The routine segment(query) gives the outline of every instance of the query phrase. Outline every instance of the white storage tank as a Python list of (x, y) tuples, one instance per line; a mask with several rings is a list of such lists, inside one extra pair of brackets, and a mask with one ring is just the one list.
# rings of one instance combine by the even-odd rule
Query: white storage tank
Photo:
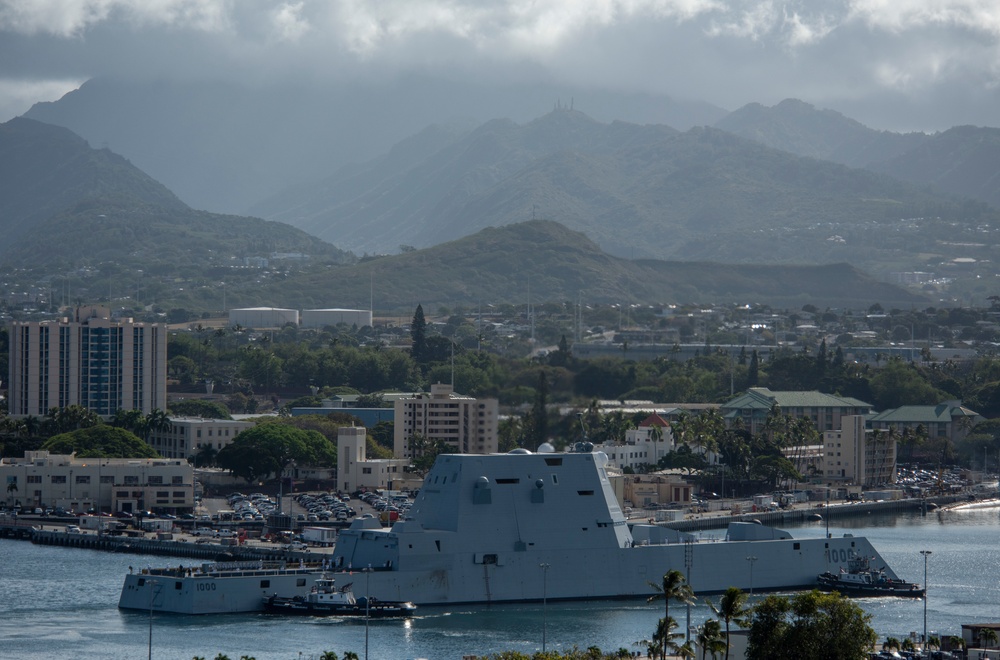
[(233, 309), (229, 311), (229, 327), (239, 325), (243, 327), (256, 329), (265, 328), (280, 328), (290, 323), (295, 325), (299, 325), (299, 310), (268, 307), (249, 308)]
[(318, 309), (302, 310), (302, 326), (306, 328), (320, 328), (328, 326), (335, 326), (341, 323), (351, 326), (363, 327), (372, 325), (372, 312), (368, 310), (331, 308), (327, 309)]

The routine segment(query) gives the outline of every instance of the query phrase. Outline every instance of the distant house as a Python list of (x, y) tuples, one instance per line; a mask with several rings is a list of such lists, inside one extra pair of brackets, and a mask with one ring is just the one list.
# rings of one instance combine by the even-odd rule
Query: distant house
[(919, 426), (923, 427), (928, 437), (946, 437), (955, 442), (966, 437), (974, 425), (984, 419), (981, 415), (965, 407), (958, 401), (948, 401), (936, 405), (916, 406), (904, 406), (879, 413), (869, 418), (869, 426), (874, 429), (888, 429), (893, 428), (899, 431), (906, 429), (914, 430)]
[(798, 418), (810, 419), (819, 432), (841, 429), (841, 418), (845, 416), (868, 415), (871, 411), (871, 404), (849, 397), (841, 397), (814, 391), (773, 391), (763, 387), (756, 387), (722, 405), (721, 412), (728, 426), (732, 426), (736, 419), (741, 419), (746, 430), (753, 434), (757, 434), (763, 426), (772, 407), (776, 405), (780, 408), (782, 414)]

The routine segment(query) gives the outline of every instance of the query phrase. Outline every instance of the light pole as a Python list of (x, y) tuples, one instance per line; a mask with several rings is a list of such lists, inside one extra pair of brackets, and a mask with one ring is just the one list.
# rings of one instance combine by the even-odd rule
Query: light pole
[(927, 637), (927, 599), (928, 585), (927, 580), (928, 562), (928, 558), (933, 552), (929, 550), (921, 550), (919, 553), (923, 555), (924, 561), (924, 590), (923, 623), (923, 635), (922, 656), (926, 649)]
[[(686, 578), (686, 584), (690, 587), (691, 581), (690, 574), (693, 561), (693, 541), (689, 539), (685, 541), (685, 556)], [(685, 642), (690, 641), (691, 625), (691, 600), (688, 600), (686, 607), (686, 635)]]
[(155, 580), (150, 580), (149, 583), (150, 588), (149, 611), (149, 622), (148, 645), (148, 658), (151, 660), (152, 656), (152, 639), (153, 607), (153, 603), (155, 591), (158, 582)]
[(547, 639), (547, 571), (550, 567), (550, 564), (546, 563), (542, 563), (538, 565), (542, 569), (543, 575), (543, 641), (542, 653), (546, 653)]
[(753, 595), (753, 564), (759, 559), (755, 556), (751, 555), (746, 557), (747, 562), (748, 561), (750, 569), (749, 578), (750, 576), (749, 593), (750, 597), (754, 596)]
[(372, 568), (370, 564), (365, 568), (366, 580), (365, 616), (365, 660), (368, 660), (369, 640), (370, 598), (370, 575)]
[(97, 526), (98, 524), (97, 535), (99, 539), (102, 535), (104, 521), (102, 516), (101, 497), (101, 490), (102, 460), (99, 456), (98, 461), (98, 471), (97, 494), (96, 503), (95, 507), (97, 516)]

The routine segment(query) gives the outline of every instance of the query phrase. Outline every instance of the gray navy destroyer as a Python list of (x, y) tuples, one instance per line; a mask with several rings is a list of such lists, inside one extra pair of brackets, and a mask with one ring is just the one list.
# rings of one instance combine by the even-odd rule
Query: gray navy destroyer
[[(848, 568), (852, 560), (863, 556), (886, 565), (868, 539), (846, 535), (837, 538), (795, 539), (786, 531), (753, 523), (731, 523), (725, 540), (707, 540), (653, 524), (628, 525), (606, 470), (607, 458), (602, 452), (534, 453), (519, 449), (505, 455), (439, 455), (406, 519), (386, 529), (374, 518), (357, 519), (339, 535), (332, 558), (333, 574), (364, 575), (367, 595), (385, 601), (407, 601), (420, 605), (481, 604), (525, 601), (646, 597), (665, 572), (674, 569), (684, 572), (697, 595), (723, 592), (730, 586), (761, 591), (815, 589), (818, 575)], [(249, 570), (242, 576), (181, 576), (156, 580), (167, 583), (152, 600), (154, 611), (193, 612), (260, 610), (265, 595), (302, 596), (320, 574), (305, 582), (300, 574), (279, 576), (290, 587), (286, 594), (265, 571)], [(150, 609), (150, 576), (126, 575), (119, 607)], [(888, 566), (886, 576), (899, 579)]]

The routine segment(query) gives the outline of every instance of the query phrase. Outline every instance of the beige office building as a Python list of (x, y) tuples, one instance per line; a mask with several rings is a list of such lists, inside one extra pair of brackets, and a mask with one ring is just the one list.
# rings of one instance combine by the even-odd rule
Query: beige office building
[(0, 461), (0, 481), (3, 485), (2, 497), (9, 507), (19, 502), (23, 508), (46, 507), (62, 507), (68, 511), (85, 512), (92, 509), (108, 512), (150, 510), (163, 513), (187, 512), (194, 508), (194, 468), (184, 460), (170, 459), (109, 459), (79, 458), (74, 455), (53, 455), (46, 451), (25, 452), (25, 458), (5, 458)]
[[(338, 429), (337, 449), (338, 453), (337, 490), (346, 493), (351, 493), (360, 490), (400, 490), (405, 487), (403, 483), (413, 481), (412, 477), (403, 470), (410, 464), (408, 460), (398, 458), (388, 459), (367, 459), (367, 443), (365, 427), (349, 427), (345, 426)], [(416, 482), (419, 487), (420, 480)]]
[(478, 399), (454, 393), (451, 385), (437, 384), (431, 386), (430, 394), (422, 393), (412, 397), (398, 399), (395, 403), (394, 453), (397, 458), (413, 459), (416, 452), (419, 456), (420, 450), (411, 447), (411, 439), (418, 436), (429, 444), (442, 439), (455, 453), (474, 454), (488, 454), (498, 452), (498, 401), (494, 399)]
[(252, 422), (244, 421), (208, 419), (188, 417), (170, 417), (170, 428), (152, 430), (147, 441), (163, 458), (179, 458), (186, 459), (199, 453), (202, 449), (207, 448), (217, 452), (232, 442), (239, 433), (256, 425)]
[(159, 324), (135, 323), (130, 318), (112, 319), (107, 307), (79, 307), (72, 317), (56, 321), (15, 322), (10, 326), (9, 393), (8, 411), (12, 417), (45, 416), (51, 408), (80, 405), (103, 417), (113, 416), (118, 410), (140, 409), (144, 414), (166, 407), (166, 326)]

